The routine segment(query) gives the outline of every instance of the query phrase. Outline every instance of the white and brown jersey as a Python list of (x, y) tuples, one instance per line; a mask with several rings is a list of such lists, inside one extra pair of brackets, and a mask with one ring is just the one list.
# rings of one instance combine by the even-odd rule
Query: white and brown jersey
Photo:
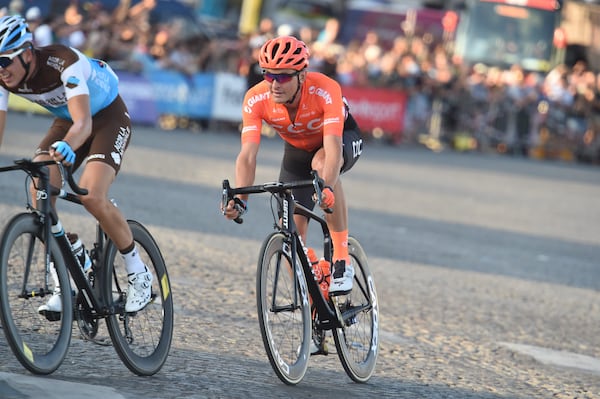
[(16, 88), (7, 88), (0, 80), (0, 110), (7, 110), (9, 93), (13, 93), (40, 105), (59, 118), (71, 120), (67, 105), (68, 98), (83, 94), (89, 95), (92, 115), (94, 115), (112, 103), (118, 95), (118, 78), (110, 66), (103, 61), (89, 58), (76, 49), (62, 45), (53, 45), (35, 49), (37, 61), (36, 68), (29, 79)]

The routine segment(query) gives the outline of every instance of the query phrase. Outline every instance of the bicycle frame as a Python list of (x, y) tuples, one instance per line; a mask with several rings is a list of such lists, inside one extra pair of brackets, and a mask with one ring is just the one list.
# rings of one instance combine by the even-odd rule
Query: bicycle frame
[[(64, 230), (52, 234), (51, 227), (58, 222), (58, 216), (51, 204), (51, 195), (57, 195), (57, 197), (75, 204), (82, 204), (79, 196), (61, 189), (59, 190), (51, 186), (48, 165), (55, 165), (55, 161), (49, 161), (37, 164), (27, 160), (16, 161), (16, 165), (0, 169), (2, 171), (22, 169), (26, 171), (31, 171), (31, 176), (39, 178), (34, 188), (36, 192), (36, 203), (35, 207), (29, 204), (28, 208), (39, 216), (44, 242), (49, 243), (52, 235), (57, 243), (65, 261), (68, 271), (74, 282), (77, 289), (82, 293), (85, 300), (84, 304), (92, 316), (101, 317), (113, 314), (115, 310), (110, 308), (103, 303), (102, 296), (91, 285), (83, 270), (79, 260), (73, 253), (70, 243)], [(46, 276), (43, 294), (52, 293), (48, 289), (50, 270), (50, 246), (46, 244), (45, 249)], [(67, 173), (67, 180), (72, 190), (80, 195), (86, 195), (88, 191), (79, 187), (74, 181), (71, 173)], [(102, 248), (94, 248), (96, 264), (101, 264)], [(104, 234), (98, 225), (97, 244), (103, 245)]]
[[(236, 188), (231, 188), (227, 179), (223, 181), (223, 203), (227, 204), (236, 194), (253, 194), (269, 192), (277, 198), (277, 206), (280, 219), (275, 225), (276, 230), (284, 234), (290, 245), (289, 254), (296, 274), (298, 248), (302, 249), (305, 256), (301, 256), (299, 260), (304, 272), (308, 290), (318, 315), (318, 328), (325, 330), (343, 327), (343, 321), (341, 315), (336, 307), (324, 297), (318, 284), (314, 278), (307, 278), (307, 276), (315, 276), (306, 253), (306, 248), (297, 230), (294, 220), (290, 215), (299, 214), (317, 222), (321, 227), (324, 239), (324, 258), (331, 262), (332, 252), (331, 236), (325, 219), (295, 201), (291, 191), (292, 188), (299, 188), (314, 187), (317, 197), (321, 199), (322, 181), (313, 170), (313, 180), (309, 180), (290, 183), (275, 182), (262, 185)], [(296, 301), (300, 299), (300, 295), (296, 292), (294, 296)], [(242, 223), (242, 219), (237, 218), (235, 222)], [(295, 302), (293, 306), (299, 306)], [(296, 285), (295, 290), (299, 290)]]
[[(26, 212), (19, 212), (9, 221), (0, 238), (0, 317), (5, 335), (14, 354), (24, 367), (36, 374), (50, 374), (60, 366), (66, 356), (72, 335), (72, 322), (76, 321), (83, 338), (105, 346), (106, 339), (96, 340), (99, 319), (105, 320), (112, 345), (125, 366), (132, 372), (141, 376), (153, 375), (161, 369), (169, 353), (173, 331), (173, 305), (170, 284), (164, 259), (154, 238), (142, 224), (134, 220), (126, 220), (147, 271), (153, 274), (149, 305), (134, 312), (126, 312), (127, 292), (121, 288), (128, 284), (126, 264), (115, 260), (119, 250), (97, 221), (96, 226), (96, 240), (90, 253), (93, 263), (91, 272), (84, 272), (79, 259), (73, 252), (68, 236), (58, 222), (59, 218), (52, 203), (56, 197), (79, 205), (87, 190), (77, 187), (70, 170), (60, 169), (62, 179), (67, 181), (70, 192), (51, 185), (49, 165), (57, 164), (52, 161), (34, 161), (23, 159), (8, 167), (0, 167), (0, 171), (21, 170), (26, 173)], [(61, 310), (46, 310), (41, 307), (45, 296), (56, 294), (59, 287)]]
[[(342, 322), (336, 313), (335, 309), (328, 300), (326, 300), (318, 284), (314, 278), (305, 278), (308, 290), (318, 315), (317, 322), (317, 327), (324, 330), (328, 330), (342, 327)], [(331, 237), (325, 219), (319, 216), (314, 212), (295, 202), (290, 190), (281, 193), (280, 207), (289, 214), (299, 214), (317, 222), (321, 227), (324, 239), (324, 258), (331, 261), (332, 253)], [(306, 254), (306, 250), (305, 246), (297, 232), (293, 216), (287, 223), (284, 216), (281, 225), (278, 226), (278, 230), (291, 240), (292, 246), (292, 261), (295, 266), (295, 262), (298, 252), (298, 245), (302, 249), (304, 254)], [(305, 277), (314, 276), (314, 273), (307, 256), (302, 256), (299, 260), (304, 272)]]

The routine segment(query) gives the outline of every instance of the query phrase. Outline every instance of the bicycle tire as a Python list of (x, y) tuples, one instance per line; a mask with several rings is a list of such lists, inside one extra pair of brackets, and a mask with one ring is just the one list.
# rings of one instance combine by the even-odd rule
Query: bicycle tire
[[(310, 355), (311, 323), (310, 308), (307, 289), (302, 268), (298, 263), (295, 276), (291, 267), (291, 256), (285, 249), (290, 247), (286, 242), (286, 238), (282, 233), (274, 232), (265, 240), (261, 249), (257, 269), (257, 301), (258, 317), (263, 344), (271, 365), (279, 379), (287, 385), (294, 385), (299, 383), (303, 378), (306, 372)], [(299, 294), (300, 298), (293, 298)]]
[(153, 300), (141, 310), (134, 313), (125, 313), (124, 308), (128, 284), (127, 271), (123, 260), (113, 242), (109, 240), (106, 245), (104, 271), (102, 275), (102, 288), (104, 297), (111, 307), (121, 310), (106, 318), (108, 330), (115, 349), (121, 360), (131, 372), (141, 376), (152, 376), (160, 370), (166, 361), (171, 347), (174, 325), (174, 315), (172, 293), (166, 266), (160, 250), (155, 240), (146, 228), (138, 222), (129, 219), (128, 223), (132, 231), (134, 240), (141, 257), (149, 271), (153, 274), (152, 288)]
[(341, 312), (348, 311), (358, 308), (363, 308), (353, 320), (347, 321), (343, 327), (333, 330), (333, 336), (339, 359), (348, 376), (355, 382), (364, 383), (368, 381), (374, 371), (378, 354), (379, 311), (377, 295), (373, 277), (369, 268), (366, 255), (359, 242), (353, 237), (348, 238), (348, 247), (355, 273), (353, 289), (349, 295), (344, 298), (342, 304), (338, 304)]
[[(40, 288), (46, 286), (46, 274), (45, 245), (43, 239), (43, 229), (38, 216), (32, 213), (22, 213), (12, 218), (5, 228), (0, 243), (0, 317), (3, 330), (10, 348), (20, 363), (33, 374), (47, 375), (55, 371), (62, 363), (68, 351), (71, 340), (73, 317), (72, 295), (61, 295), (62, 309), (72, 311), (63, 311), (59, 320), (49, 321), (36, 310), (47, 301), (52, 292), (43, 293)], [(60, 250), (55, 240), (51, 237), (49, 245), (50, 249), (50, 260), (54, 263), (62, 293), (72, 293), (67, 270)], [(48, 276), (49, 285), (54, 285), (54, 280)]]

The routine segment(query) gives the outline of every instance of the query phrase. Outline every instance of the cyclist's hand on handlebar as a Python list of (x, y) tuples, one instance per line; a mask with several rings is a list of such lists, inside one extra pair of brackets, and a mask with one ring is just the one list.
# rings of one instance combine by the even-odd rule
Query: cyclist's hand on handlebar
[(66, 165), (70, 165), (74, 163), (76, 158), (76, 154), (71, 147), (66, 141), (56, 141), (51, 145), (50, 150), (50, 154), (56, 162), (61, 162)]
[(322, 209), (330, 209), (334, 206), (335, 200), (335, 196), (332, 188), (328, 186), (325, 186), (322, 191), (322, 198), (321, 203), (320, 205)]
[(240, 217), (247, 212), (248, 209), (247, 205), (247, 201), (241, 199), (236, 197), (228, 202), (224, 209), (222, 205), (222, 212), (226, 218), (232, 220)]

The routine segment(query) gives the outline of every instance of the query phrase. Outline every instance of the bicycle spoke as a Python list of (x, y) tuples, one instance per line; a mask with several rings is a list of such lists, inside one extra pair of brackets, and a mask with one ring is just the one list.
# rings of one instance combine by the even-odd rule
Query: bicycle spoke
[(355, 271), (354, 287), (348, 296), (341, 300), (336, 304), (343, 316), (344, 326), (334, 331), (334, 337), (340, 360), (350, 378), (357, 382), (366, 382), (374, 371), (378, 350), (378, 306), (376, 292), (364, 252), (356, 240), (350, 237), (349, 246), (354, 251), (351, 255)]
[(126, 290), (128, 286), (127, 277), (127, 269), (124, 262), (113, 243), (109, 241), (106, 259), (107, 272), (104, 276), (106, 294), (118, 313), (107, 318), (110, 335), (116, 350), (124, 364), (133, 372), (139, 375), (153, 375), (161, 369), (169, 353), (173, 331), (173, 305), (170, 285), (165, 264), (159, 249), (151, 235), (143, 226), (135, 222), (129, 221), (139, 253), (148, 270), (153, 274), (151, 301), (139, 311), (130, 313), (125, 312)]
[(297, 384), (305, 374), (308, 363), (308, 343), (310, 338), (311, 328), (310, 308), (303, 278), (299, 281), (298, 276), (294, 271), (289, 258), (282, 249), (284, 240), (282, 234), (274, 234), (265, 241), (262, 249), (257, 271), (257, 304), (259, 315), (259, 322), (264, 345), (271, 364), (278, 377), (286, 384)]

